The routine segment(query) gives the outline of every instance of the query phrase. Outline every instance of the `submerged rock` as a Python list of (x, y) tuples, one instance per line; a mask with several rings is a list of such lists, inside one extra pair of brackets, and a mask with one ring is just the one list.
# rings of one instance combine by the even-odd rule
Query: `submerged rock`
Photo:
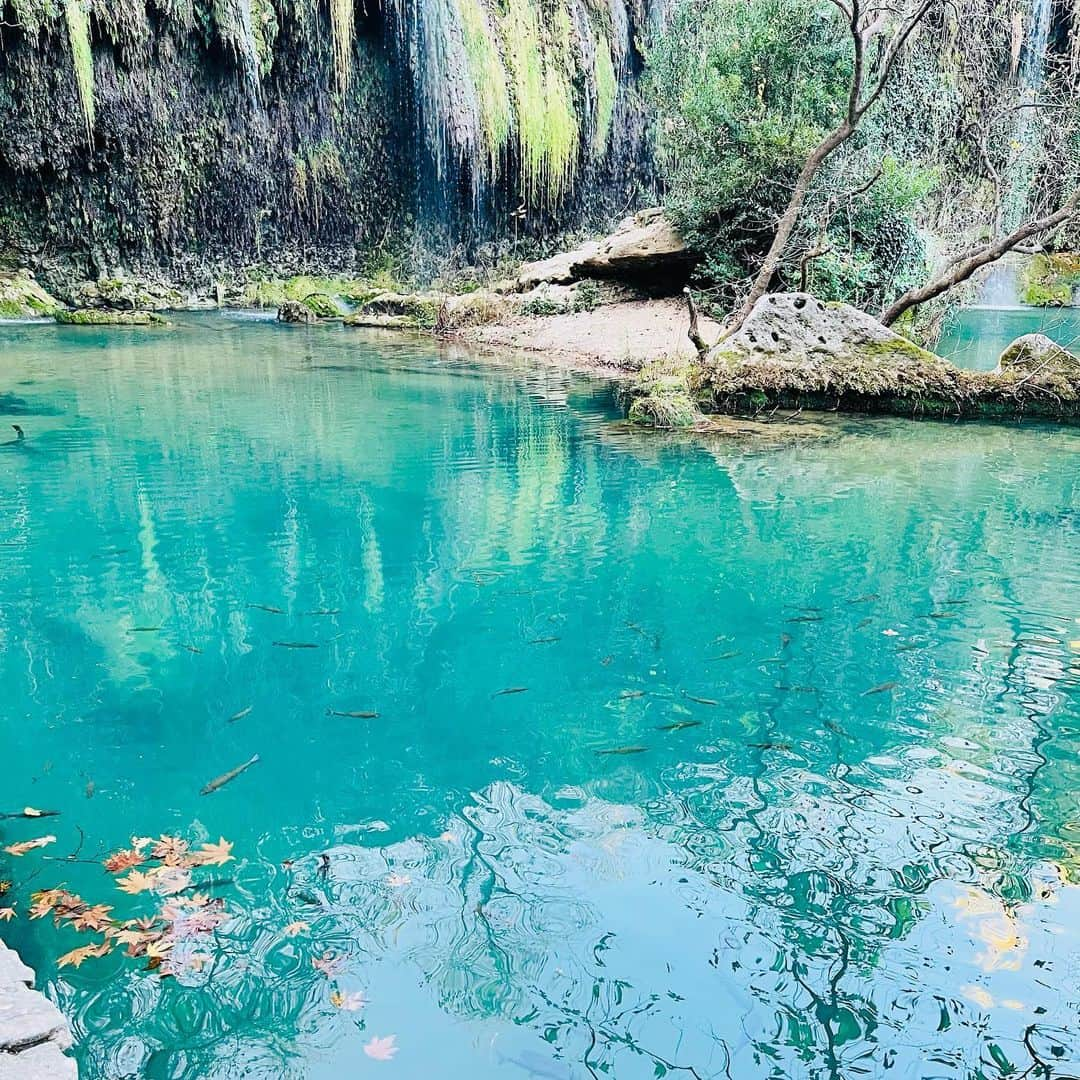
[(294, 324), (304, 324), (317, 322), (316, 313), (304, 303), (299, 301), (286, 300), (278, 307), (276, 319), (280, 322)]
[(66, 325), (95, 326), (169, 326), (168, 320), (156, 313), (145, 311), (125, 311), (94, 309), (77, 309), (72, 311), (59, 311), (54, 314), (55, 321)]
[(34, 278), (30, 271), (0, 272), (0, 318), (18, 318), (47, 317), (53, 315), (62, 306)]
[(1080, 357), (1070, 352), (1042, 333), (1029, 333), (1021, 336), (1011, 343), (1000, 355), (997, 370), (1001, 372), (1009, 370), (1017, 370), (1025, 372), (1047, 372), (1076, 375), (1080, 373)]

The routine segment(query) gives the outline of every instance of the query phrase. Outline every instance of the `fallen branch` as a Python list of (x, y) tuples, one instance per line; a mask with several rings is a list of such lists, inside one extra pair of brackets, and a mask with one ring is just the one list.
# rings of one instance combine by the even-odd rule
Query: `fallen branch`
[(698, 321), (699, 313), (691, 291), (689, 287), (685, 287), (683, 291), (686, 299), (690, 321), (688, 332), (688, 338), (694, 346), (697, 352), (699, 360), (704, 360), (708, 353), (709, 347), (700, 334)]

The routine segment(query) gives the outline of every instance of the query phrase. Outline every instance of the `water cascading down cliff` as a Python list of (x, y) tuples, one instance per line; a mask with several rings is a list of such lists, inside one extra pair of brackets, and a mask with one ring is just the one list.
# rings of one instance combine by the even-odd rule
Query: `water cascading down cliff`
[(333, 0), (0, 0), (0, 257), (17, 258), (46, 273), (100, 275), (108, 270), (164, 268), (174, 280), (202, 280), (210, 268), (247, 263), (296, 267), (354, 266), (374, 250), (423, 244), (469, 252), (487, 238), (564, 228), (617, 213), (652, 183), (638, 79), (642, 61), (639, 48), (658, 12), (644, 0), (383, 0), (382, 6)]

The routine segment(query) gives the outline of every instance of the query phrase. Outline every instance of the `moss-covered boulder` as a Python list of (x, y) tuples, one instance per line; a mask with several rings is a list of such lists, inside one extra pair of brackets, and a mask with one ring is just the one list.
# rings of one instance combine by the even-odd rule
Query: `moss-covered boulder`
[(0, 272), (0, 318), (19, 318), (48, 317), (54, 315), (62, 306), (37, 282), (29, 271), (16, 271), (14, 272)]
[(326, 293), (314, 292), (302, 298), (301, 303), (318, 318), (325, 319), (341, 318), (344, 312), (333, 297)]
[(1064, 348), (1045, 335), (1038, 333), (1031, 333), (1019, 337), (1001, 353), (998, 363), (998, 371), (1044, 372), (1071, 375), (1080, 375), (1080, 358)]
[(683, 428), (693, 426), (703, 418), (691, 392), (692, 369), (684, 362), (672, 359), (662, 359), (644, 367), (635, 379), (619, 388), (619, 397), (631, 423), (660, 428)]
[[(416, 293), (382, 292), (360, 304), (356, 312), (344, 319), (345, 324), (353, 326), (391, 325), (401, 328), (433, 330), (438, 322), (440, 310), (448, 298), (442, 293)], [(389, 316), (395, 319), (394, 324), (372, 322), (371, 316)]]
[(1067, 306), (1072, 303), (1075, 290), (1080, 287), (1080, 254), (1066, 253), (1038, 254), (1027, 263), (1020, 281), (1022, 302), (1034, 306)]
[(71, 311), (57, 311), (54, 316), (57, 322), (66, 325), (85, 326), (169, 326), (168, 320), (155, 312), (141, 311), (126, 311), (99, 309), (76, 309)]
[(188, 298), (180, 291), (168, 285), (147, 281), (116, 277), (82, 282), (72, 287), (68, 298), (76, 309), (99, 309), (136, 312), (172, 310), (186, 307)]
[(299, 301), (285, 300), (279, 306), (277, 312), (277, 321), (289, 324), (307, 324), (317, 322), (317, 316), (307, 305)]

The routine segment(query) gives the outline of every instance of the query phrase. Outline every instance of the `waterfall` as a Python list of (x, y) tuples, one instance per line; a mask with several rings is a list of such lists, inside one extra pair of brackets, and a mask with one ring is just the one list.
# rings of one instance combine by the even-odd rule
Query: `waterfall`
[(1019, 73), (1020, 87), (1034, 94), (1040, 89), (1044, 81), (1046, 54), (1052, 22), (1053, 0), (1033, 0), (1026, 37), (1025, 49)]

